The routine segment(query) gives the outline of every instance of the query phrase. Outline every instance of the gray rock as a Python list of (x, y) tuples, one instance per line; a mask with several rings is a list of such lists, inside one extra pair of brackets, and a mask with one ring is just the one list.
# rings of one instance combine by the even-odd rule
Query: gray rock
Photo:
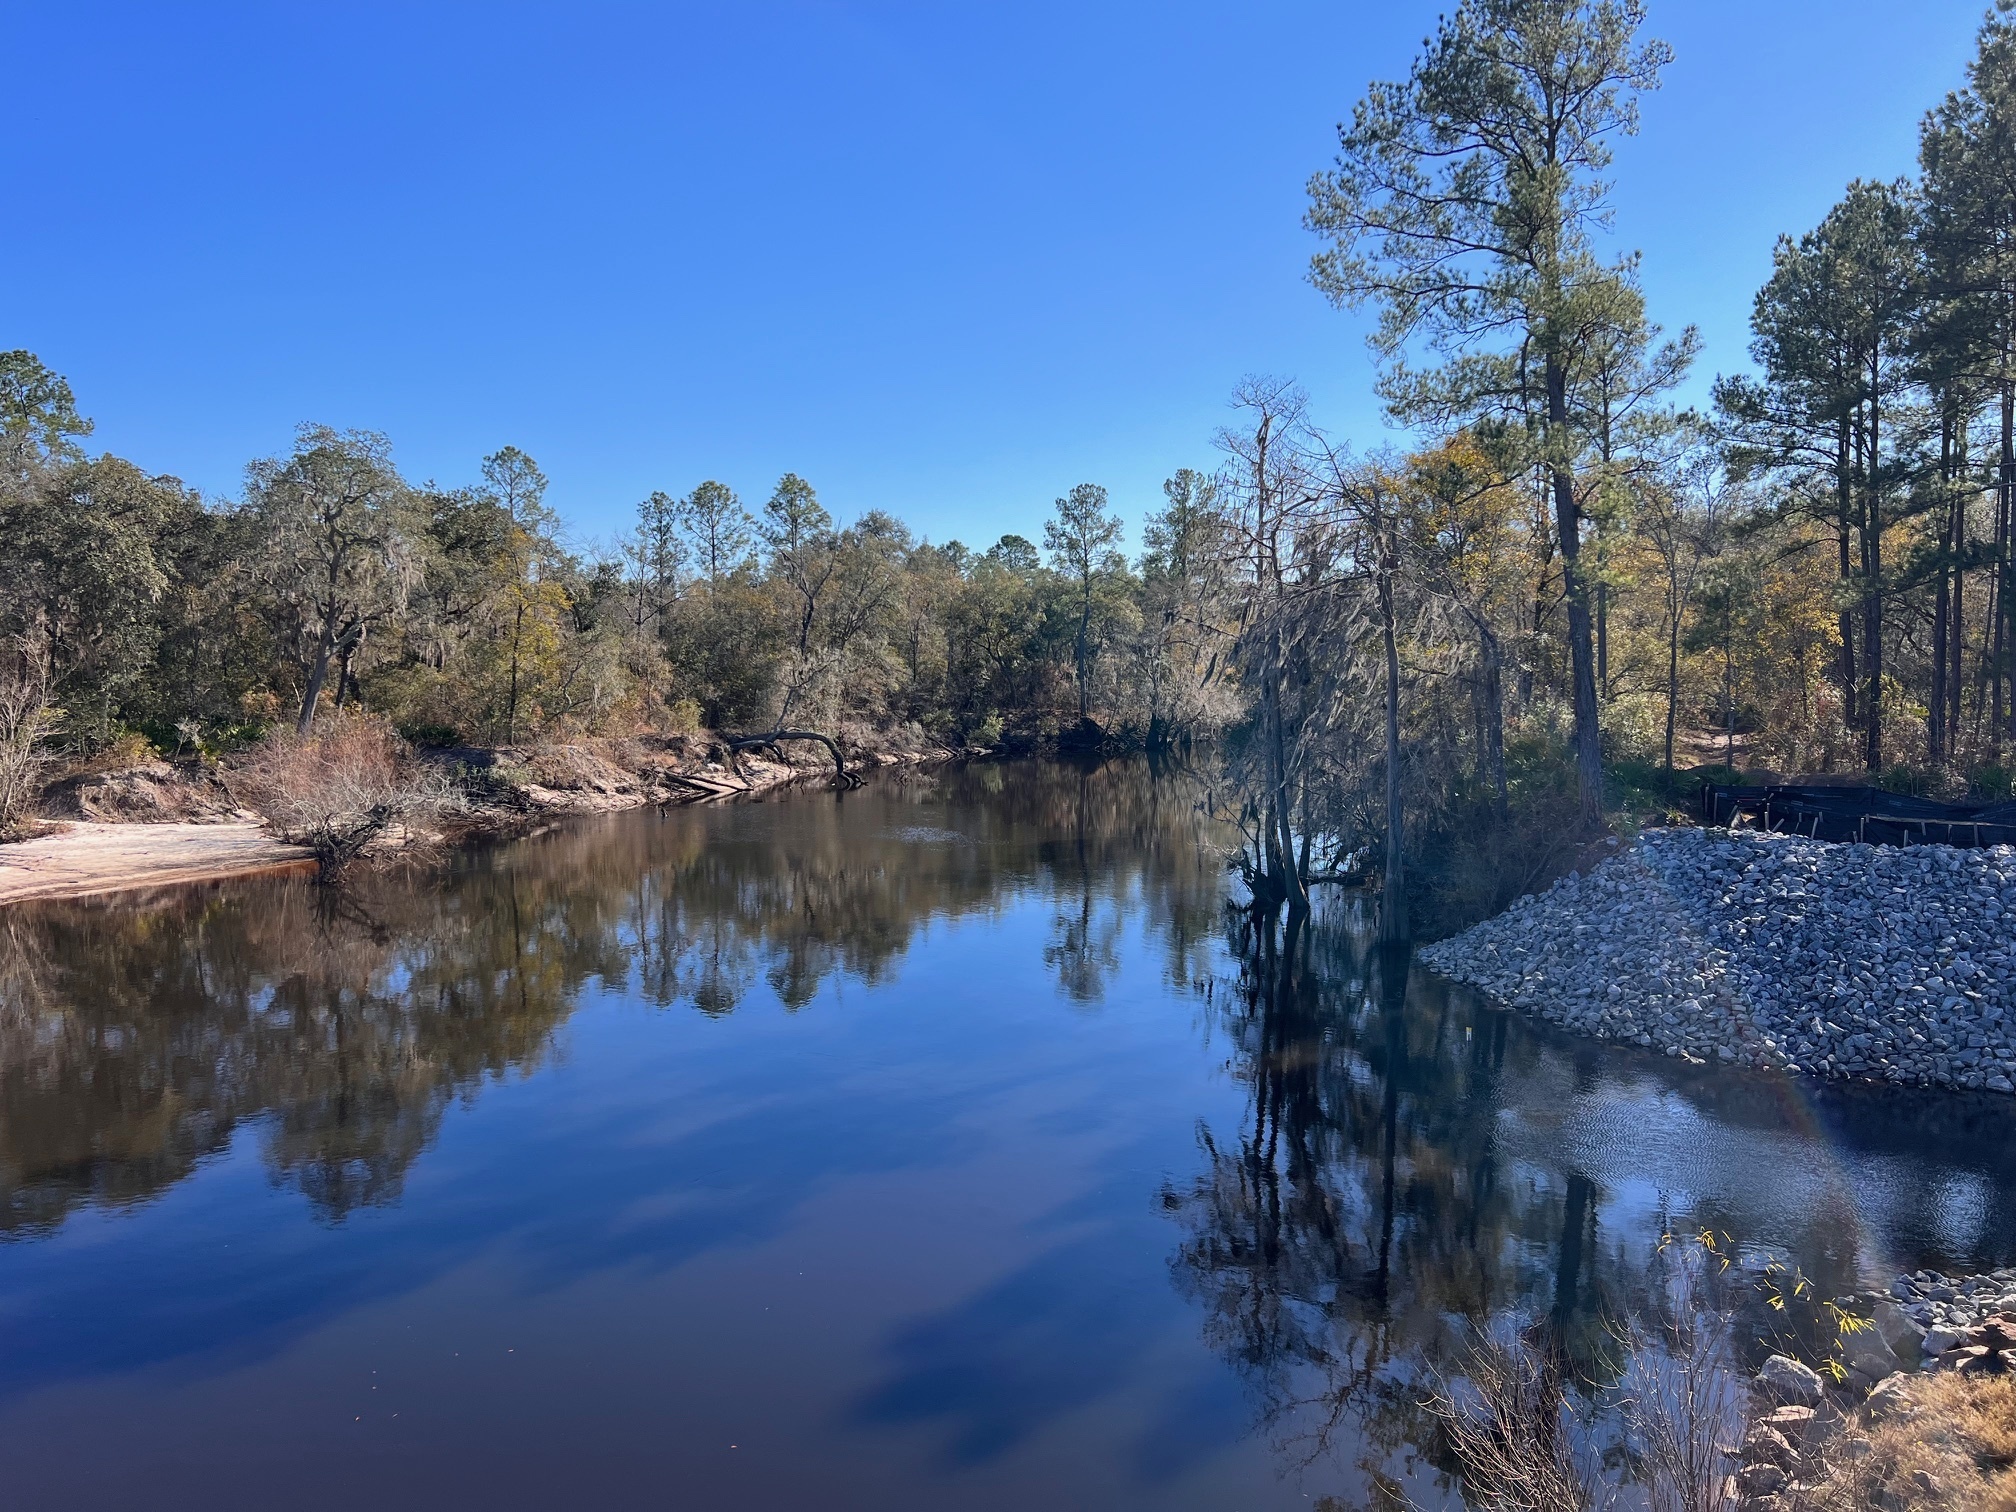
[(1844, 1341), (1844, 1351), (1848, 1368), (1863, 1375), (1871, 1385), (1898, 1371), (1901, 1361), (1874, 1327), (1854, 1331)]
[(1794, 1466), (1799, 1458), (1798, 1452), (1786, 1437), (1768, 1424), (1760, 1423), (1751, 1429), (1738, 1452), (1738, 1457), (1750, 1463), (1771, 1463), (1786, 1469)]
[(1822, 1429), (1813, 1407), (1799, 1405), (1787, 1405), (1776, 1408), (1758, 1421), (1785, 1436), (1796, 1445), (1809, 1443)]
[(1908, 1377), (1900, 1373), (1877, 1383), (1870, 1393), (1865, 1404), (1872, 1421), (1881, 1422), (1913, 1411), (1908, 1394)]
[(1820, 1377), (1813, 1369), (1787, 1356), (1774, 1354), (1765, 1361), (1756, 1378), (1760, 1389), (1776, 1400), (1789, 1404), (1816, 1408), (1824, 1398), (1824, 1389)]
[(1746, 1496), (1767, 1496), (1783, 1488), (1789, 1482), (1786, 1473), (1776, 1465), (1764, 1463), (1747, 1466), (1737, 1474), (1736, 1479), (1739, 1490)]
[(1872, 1320), (1881, 1339), (1902, 1364), (1914, 1362), (1922, 1352), (1925, 1327), (1915, 1321), (1893, 1301), (1878, 1301), (1872, 1311)]
[[(1597, 1037), (1628, 1042), (1696, 1063), (1768, 1064), (1807, 1074), (1869, 1077), (1893, 1082), (2016, 1091), (2016, 1063), (2004, 1025), (2016, 1009), (2016, 983), (2000, 922), (2016, 899), (2016, 852), (1834, 845), (1756, 832), (1654, 830), (1584, 874), (1520, 901), (1499, 917), (1421, 952), (1423, 962), (1502, 1001)], [(1892, 923), (1910, 943), (1885, 938)]]
[(1963, 1329), (1942, 1325), (1929, 1328), (1921, 1341), (1923, 1352), (1928, 1356), (1943, 1355), (1964, 1343), (1966, 1336)]

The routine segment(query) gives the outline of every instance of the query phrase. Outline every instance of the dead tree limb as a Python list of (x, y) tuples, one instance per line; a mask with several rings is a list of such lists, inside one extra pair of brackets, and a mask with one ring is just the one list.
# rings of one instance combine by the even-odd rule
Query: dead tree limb
[(844, 789), (862, 786), (861, 778), (848, 770), (839, 747), (832, 737), (820, 731), (797, 729), (778, 729), (766, 733), (729, 738), (728, 743), (732, 762), (736, 761), (742, 751), (754, 747), (773, 746), (786, 741), (813, 741), (824, 745), (831, 755), (836, 771), (836, 787)]

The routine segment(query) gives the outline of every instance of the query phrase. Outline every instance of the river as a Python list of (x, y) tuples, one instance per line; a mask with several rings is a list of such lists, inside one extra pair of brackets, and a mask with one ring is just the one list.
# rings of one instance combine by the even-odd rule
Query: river
[(0, 912), (0, 1495), (7, 1508), (236, 1508), (1125, 1509), (1230, 1512), (1359, 1505), (1377, 1480), (1433, 1504), (1449, 1494), (1419, 1402), (1477, 1319), (1539, 1317), (1590, 1349), (1641, 1288), (1661, 1233), (1709, 1227), (1836, 1290), (1918, 1266), (1975, 1269), (2016, 1259), (2016, 1124), (2005, 1099), (1844, 1087), (1708, 1069), (1556, 1035), (1368, 950), (1349, 903), (1331, 899), (1286, 961), (1238, 918), (1193, 780), (1126, 762), (1093, 769), (1029, 762), (881, 776), (860, 792), (613, 815), (334, 893), (294, 879), (210, 886), (152, 899), (22, 905)]

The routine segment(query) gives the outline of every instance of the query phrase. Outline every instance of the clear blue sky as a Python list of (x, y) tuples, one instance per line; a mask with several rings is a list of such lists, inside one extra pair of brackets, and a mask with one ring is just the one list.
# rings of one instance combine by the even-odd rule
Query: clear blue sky
[[(1298, 375), (1330, 429), (1374, 445), (1381, 429), (1359, 319), (1332, 312), (1302, 279), (1314, 240), (1299, 228), (1305, 186), (1368, 79), (1403, 76), (1441, 4), (1362, 3), (991, 3), (504, 4), (65, 3), (8, 8), (10, 225), (0, 240), (0, 346), (28, 346), (71, 379), (103, 446), (220, 495), (235, 492), (246, 460), (283, 449), (299, 420), (386, 430), (409, 476), (468, 482), (482, 453), (511, 442), (534, 454), (584, 543), (622, 527), (639, 496), (719, 476), (757, 503), (784, 469), (808, 476), (838, 515), (888, 508), (937, 539), (1034, 532), (1051, 499), (1078, 481), (1103, 482), (1133, 524), (1176, 466), (1206, 464), (1230, 386), (1247, 371)], [(1655, 318), (1703, 328), (1706, 378), (1744, 365), (1748, 308), (1778, 232), (1807, 229), (1853, 177), (1910, 172), (1918, 117), (1961, 79), (1983, 0), (1650, 0), (1651, 26), (1679, 55), (1616, 166), (1619, 239), (1640, 249)]]

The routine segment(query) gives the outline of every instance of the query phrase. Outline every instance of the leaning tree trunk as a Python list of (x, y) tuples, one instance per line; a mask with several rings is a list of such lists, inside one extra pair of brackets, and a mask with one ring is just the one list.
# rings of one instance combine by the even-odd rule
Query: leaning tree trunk
[(306, 735), (311, 729), (318, 704), (327, 679), (333, 653), (333, 638), (325, 628), (318, 641), (297, 721), (297, 734)]
[(839, 747), (831, 736), (819, 731), (799, 729), (779, 729), (765, 733), (731, 738), (728, 742), (732, 759), (746, 749), (772, 745), (788, 741), (809, 741), (823, 744), (831, 755), (836, 773), (835, 785), (842, 790), (862, 786), (859, 776), (849, 771)]

